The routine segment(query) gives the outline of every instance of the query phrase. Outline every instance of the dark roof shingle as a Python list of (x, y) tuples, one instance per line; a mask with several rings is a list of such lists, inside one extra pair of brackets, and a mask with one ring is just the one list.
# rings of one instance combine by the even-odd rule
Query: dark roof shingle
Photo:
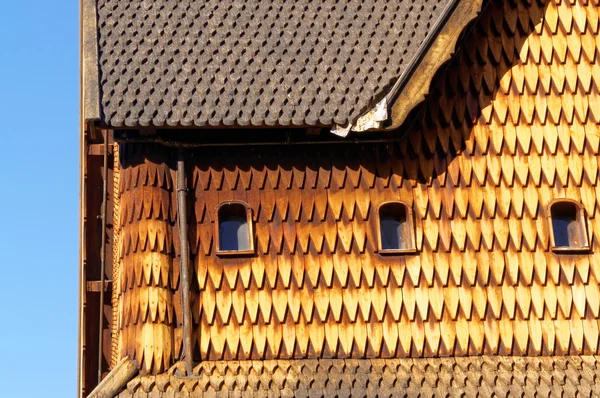
[(148, 394), (153, 397), (190, 396), (229, 396), (366, 397), (508, 397), (554, 396), (558, 397), (599, 396), (600, 382), (600, 358), (594, 356), (512, 357), (484, 356), (480, 357), (397, 359), (345, 359), (245, 361), (205, 361), (196, 367), (192, 377), (178, 377), (182, 362), (175, 366), (166, 373), (154, 376), (138, 376), (128, 383), (126, 388), (118, 397), (144, 397)]
[(450, 0), (303, 0), (299, 1), (225, 0), (97, 0), (101, 122), (113, 127), (130, 126), (319, 125), (343, 124), (353, 121), (383, 96), (401, 74)]

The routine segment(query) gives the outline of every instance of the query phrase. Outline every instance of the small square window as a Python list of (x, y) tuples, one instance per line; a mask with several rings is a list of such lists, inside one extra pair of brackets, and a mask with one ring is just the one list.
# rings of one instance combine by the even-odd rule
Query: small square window
[(398, 202), (386, 202), (379, 206), (377, 212), (378, 234), (378, 245), (379, 252), (383, 254), (406, 253), (416, 252), (414, 243), (412, 213), (410, 209), (404, 203)]
[(584, 211), (579, 203), (566, 199), (562, 199), (553, 202), (550, 206), (550, 223), (552, 250), (556, 252), (565, 251), (585, 251), (589, 250), (589, 245), (585, 220)]
[(229, 255), (254, 254), (254, 244), (252, 222), (251, 209), (246, 203), (240, 202), (224, 202), (217, 207), (217, 219), (215, 235), (216, 234), (217, 254), (222, 255)]

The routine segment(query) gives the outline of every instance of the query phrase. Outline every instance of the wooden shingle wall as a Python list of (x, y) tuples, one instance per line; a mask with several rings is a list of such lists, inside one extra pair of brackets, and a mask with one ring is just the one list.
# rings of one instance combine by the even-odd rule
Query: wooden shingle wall
[[(600, 105), (599, 6), (593, 1), (531, 2), (492, 1), (463, 40), (463, 47), (434, 80), (430, 95), (405, 126), (405, 138), (398, 143), (238, 148), (196, 150), (190, 153), (189, 197), (195, 197), (189, 223), (195, 279), (193, 312), (196, 329), (196, 359), (353, 358), (485, 355), (554, 355), (598, 353), (600, 306), (598, 240), (600, 235), (598, 171)], [(167, 158), (168, 151), (146, 146), (121, 172), (121, 270), (120, 275), (121, 351), (143, 359), (145, 370), (159, 372), (180, 354), (178, 272), (175, 204), (171, 169), (160, 159), (148, 159), (149, 152)], [(221, 258), (214, 255), (214, 210), (221, 201), (235, 199), (247, 202), (253, 210), (256, 239), (256, 257)], [(592, 249), (588, 254), (558, 255), (550, 251), (547, 204), (560, 197), (581, 201), (586, 213)], [(378, 255), (374, 213), (380, 202), (399, 199), (413, 207), (417, 254), (386, 256)]]
[(119, 329), (118, 337), (119, 358), (126, 356), (136, 360), (142, 369), (142, 373), (149, 372), (159, 373), (172, 364), (174, 357), (173, 340), (178, 338), (181, 346), (181, 324), (179, 284), (179, 240), (172, 237), (177, 236), (176, 217), (176, 204), (173, 169), (164, 162), (168, 155), (158, 147), (139, 146), (122, 146), (119, 152), (121, 159), (121, 169), (119, 175), (120, 196), (119, 237), (118, 247), (120, 260), (118, 278), (113, 284), (118, 299)]
[[(115, 241), (113, 247), (113, 264), (115, 264), (112, 270), (112, 281), (119, 281), (119, 272), (123, 270), (121, 266), (121, 249), (118, 243), (121, 235), (120, 208), (120, 200), (121, 196), (120, 185), (120, 166), (119, 145), (115, 143), (113, 146), (114, 161), (113, 168), (113, 189), (114, 195), (113, 236)], [(120, 315), (119, 310), (119, 301), (121, 290), (119, 287), (113, 287), (111, 294), (112, 315), (111, 330), (111, 347), (110, 370), (119, 362), (121, 355), (118, 342), (120, 329), (119, 320)]]

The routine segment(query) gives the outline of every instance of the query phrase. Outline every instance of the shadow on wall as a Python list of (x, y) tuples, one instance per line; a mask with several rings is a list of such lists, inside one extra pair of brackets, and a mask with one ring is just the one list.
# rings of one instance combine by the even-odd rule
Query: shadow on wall
[[(453, 57), (436, 72), (425, 100), (413, 110), (411, 115), (397, 132), (407, 136), (406, 155), (413, 157), (422, 157), (423, 166), (414, 181), (424, 184), (431, 184), (433, 179), (439, 179), (459, 155), (466, 153), (467, 157), (478, 155), (500, 155), (504, 146), (511, 145), (502, 139), (502, 126), (523, 124), (531, 125), (537, 117), (542, 125), (546, 123), (546, 115), (536, 114), (535, 108), (524, 110), (519, 103), (508, 104), (508, 95), (533, 97), (553, 95), (549, 88), (539, 82), (537, 66), (545, 55), (540, 49), (539, 35), (544, 28), (543, 21), (549, 1), (533, 1), (528, 7), (521, 1), (515, 2), (485, 1), (479, 18), (467, 26), (457, 44), (457, 50)], [(534, 74), (526, 77), (522, 67), (526, 64), (533, 66)], [(519, 67), (520, 74), (513, 78), (511, 69)], [(454, 186), (458, 185), (456, 178), (450, 175)], [(492, 137), (495, 128), (501, 137)]]

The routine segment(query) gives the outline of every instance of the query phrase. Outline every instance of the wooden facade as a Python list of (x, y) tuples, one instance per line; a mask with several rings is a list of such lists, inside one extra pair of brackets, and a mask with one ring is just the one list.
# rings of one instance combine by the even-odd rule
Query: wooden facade
[[(87, 115), (82, 154), (82, 285), (80, 337), (80, 395), (86, 397), (108, 371), (121, 367), (127, 378), (137, 365), (140, 374), (125, 387), (120, 379), (112, 388), (123, 396), (161, 396), (187, 391), (191, 397), (213, 392), (283, 395), (372, 396), (427, 395), (441, 388), (445, 395), (518, 395), (547, 394), (593, 396), (600, 379), (600, 198), (600, 0), (484, 0), (478, 17), (464, 26), (479, 10), (479, 0), (459, 0), (436, 40), (422, 56), (421, 65), (388, 108), (388, 119), (373, 121), (369, 112), (347, 123), (351, 136), (345, 139), (331, 136), (336, 116), (326, 115), (334, 106), (319, 96), (320, 116), (293, 110), (295, 127), (277, 124), (284, 113), (271, 108), (257, 116), (245, 100), (239, 109), (219, 109), (209, 121), (209, 107), (221, 103), (213, 91), (191, 126), (182, 111), (170, 123), (167, 101), (134, 101), (133, 113), (115, 106), (115, 98), (95, 104), (98, 87), (83, 87)], [(190, 251), (193, 372), (184, 368), (184, 339), (177, 171), (179, 153), (185, 154), (186, 243)], [(242, 203), (252, 243), (238, 253), (218, 244), (220, 205)], [(402, 211), (401, 245), (392, 249), (382, 243), (380, 211), (386, 203)], [(104, 23), (99, 29), (82, 27), (95, 46), (121, 45)], [(85, 0), (86, 6), (111, 22), (121, 7), (111, 0)], [(149, 89), (134, 90), (101, 67), (98, 85), (111, 84), (132, 98)], [(447, 43), (453, 43), (459, 30), (456, 53), (433, 74), (427, 72), (448, 57)], [(107, 218), (99, 219), (102, 183), (107, 182)], [(116, 53), (111, 50), (94, 54), (94, 68)], [(105, 181), (101, 155), (105, 142), (109, 147)], [(179, 2), (162, 1), (177, 12), (183, 12)], [(252, 120), (253, 127), (232, 121), (238, 111), (240, 120)], [(177, 69), (179, 85), (188, 66)], [(245, 87), (248, 96), (261, 88)], [(285, 96), (270, 102), (274, 109)], [(378, 131), (358, 132), (377, 125)], [(420, 96), (431, 78), (426, 97)], [(105, 325), (99, 331), (100, 311)], [(106, 236), (98, 233), (106, 222)]]
[[(382, 358), (499, 355), (521, 356), (599, 354), (600, 264), (595, 255), (600, 237), (598, 166), (600, 146), (599, 6), (593, 1), (490, 1), (475, 24), (467, 29), (459, 52), (437, 73), (425, 102), (418, 107), (401, 130), (380, 143), (206, 148), (188, 149), (189, 242), (191, 250), (195, 360), (293, 359), (310, 358)], [(137, 359), (143, 372), (162, 373), (182, 355), (181, 305), (179, 291), (179, 247), (174, 177), (174, 150), (154, 144), (121, 144), (118, 178), (119, 196), (116, 217), (119, 227), (116, 247), (119, 264), (114, 297), (116, 360), (126, 355)], [(256, 254), (225, 258), (215, 255), (215, 210), (222, 201), (240, 200), (252, 207)], [(402, 201), (413, 210), (416, 253), (378, 255), (376, 209), (385, 201)], [(591, 249), (577, 254), (552, 251), (548, 204), (559, 197), (582, 204)]]

